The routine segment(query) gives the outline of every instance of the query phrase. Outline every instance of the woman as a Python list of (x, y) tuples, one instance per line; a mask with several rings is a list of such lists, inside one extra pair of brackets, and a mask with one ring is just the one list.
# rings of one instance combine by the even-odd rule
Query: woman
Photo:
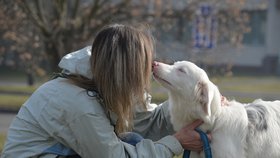
[[(151, 35), (143, 30), (128, 26), (115, 24), (104, 28), (98, 33), (93, 43), (92, 48), (88, 47), (73, 53), (66, 55), (62, 60), (59, 65), (63, 70), (63, 74), (39, 87), (24, 104), (10, 127), (2, 155), (3, 158), (28, 157), (41, 157), (78, 156), (85, 158), (136, 157), (170, 158), (182, 153), (183, 149), (188, 149), (198, 151), (202, 149), (202, 144), (198, 134), (193, 129), (200, 125), (202, 121), (197, 121), (190, 125), (188, 125), (178, 132), (174, 133), (171, 126), (167, 109), (167, 102), (157, 107), (149, 103), (149, 97), (142, 96), (148, 91), (151, 72), (153, 52), (153, 40)], [(141, 140), (134, 146), (120, 140), (124, 132), (132, 130), (146, 138)]]

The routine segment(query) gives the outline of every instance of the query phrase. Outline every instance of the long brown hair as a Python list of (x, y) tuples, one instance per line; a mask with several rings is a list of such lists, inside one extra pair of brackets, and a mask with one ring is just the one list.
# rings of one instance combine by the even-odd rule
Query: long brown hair
[(132, 109), (134, 104), (140, 104), (144, 106), (145, 101), (144, 98), (144, 94), (148, 89), (150, 85), (151, 66), (153, 53), (153, 38), (150, 33), (146, 30), (125, 25), (115, 24), (104, 27), (97, 35), (92, 45), (92, 54), (90, 59), (91, 69), (93, 74), (93, 78), (89, 80), (84, 78), (80, 78), (74, 82), (80, 86), (87, 89), (95, 89), (98, 91), (104, 102), (103, 106), (106, 110), (114, 112), (118, 117), (115, 128), (117, 134), (131, 129), (133, 116)]

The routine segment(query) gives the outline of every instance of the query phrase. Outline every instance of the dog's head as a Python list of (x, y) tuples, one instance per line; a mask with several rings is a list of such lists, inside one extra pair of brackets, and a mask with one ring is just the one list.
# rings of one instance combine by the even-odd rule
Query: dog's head
[(187, 104), (188, 108), (194, 112), (203, 113), (204, 117), (206, 116), (211, 117), (211, 111), (214, 107), (210, 107), (214, 100), (216, 103), (219, 98), (220, 100), (220, 94), (217, 88), (209, 79), (205, 71), (194, 64), (194, 63), (186, 61), (179, 61), (181, 62), (176, 62), (172, 65), (168, 65), (163, 63), (157, 62), (153, 62), (153, 75), (156, 80), (164, 87), (169, 91), (169, 97), (175, 101), (181, 102), (177, 104)]

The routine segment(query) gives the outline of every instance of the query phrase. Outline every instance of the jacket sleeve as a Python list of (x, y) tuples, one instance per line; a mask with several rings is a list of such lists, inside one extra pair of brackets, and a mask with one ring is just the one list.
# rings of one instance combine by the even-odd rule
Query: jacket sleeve
[(75, 150), (81, 157), (86, 158), (98, 157), (101, 158), (114, 158), (112, 157), (124, 158), (128, 157), (135, 158), (153, 157), (154, 158), (172, 158), (174, 154), (177, 155), (181, 154), (183, 151), (182, 147), (175, 137), (171, 136), (167, 136), (155, 142), (149, 139), (144, 139), (142, 140), (134, 146), (121, 141), (114, 133), (114, 129), (110, 122), (106, 117), (105, 114), (96, 114), (88, 113), (81, 116), (68, 125), (74, 130), (72, 132), (77, 139), (76, 143), (73, 143), (71, 148)]
[(168, 110), (168, 101), (167, 101), (163, 103), (157, 106), (158, 105), (148, 103), (148, 110), (143, 110), (139, 109), (139, 108), (135, 110), (134, 125), (134, 132), (138, 133), (144, 137), (144, 138), (151, 139), (155, 141), (165, 136), (170, 135), (174, 133), (173, 127), (170, 121), (170, 116)]

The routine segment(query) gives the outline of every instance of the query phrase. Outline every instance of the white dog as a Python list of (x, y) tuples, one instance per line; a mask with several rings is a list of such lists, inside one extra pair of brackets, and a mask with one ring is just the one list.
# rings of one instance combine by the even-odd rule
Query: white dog
[[(177, 62), (173, 65), (169, 65), (158, 62), (153, 62), (153, 74), (155, 79), (168, 90), (170, 106), (171, 121), (175, 130), (179, 130), (184, 125), (192, 122), (197, 119), (201, 119), (205, 122), (199, 128), (206, 132), (206, 131), (211, 132), (212, 137), (211, 146), (213, 158), (280, 158), (280, 101), (269, 102), (267, 101), (257, 100), (252, 103), (246, 105), (235, 101), (228, 101), (225, 106), (221, 104), (221, 95), (217, 87), (209, 79), (206, 72), (191, 62), (181, 61), (182, 62)], [(195, 152), (191, 152), (191, 158), (200, 158), (204, 157), (204, 153), (202, 151), (200, 155)]]

